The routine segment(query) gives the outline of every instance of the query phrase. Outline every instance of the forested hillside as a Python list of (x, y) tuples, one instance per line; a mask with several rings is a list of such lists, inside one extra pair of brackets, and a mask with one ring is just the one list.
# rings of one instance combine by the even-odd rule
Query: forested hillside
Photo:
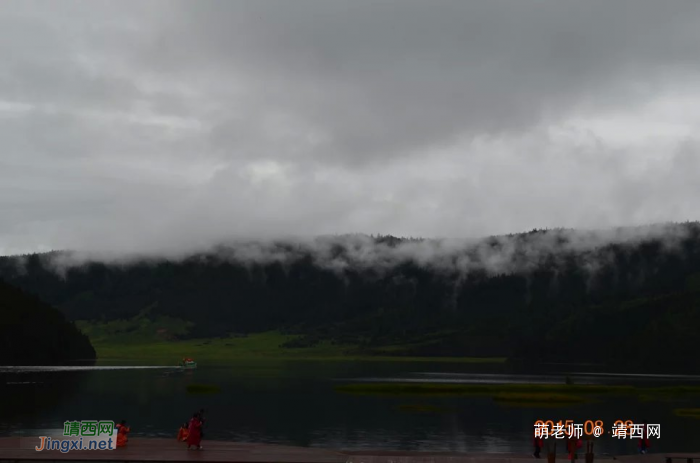
[(106, 321), (147, 315), (191, 322), (191, 328), (178, 336), (207, 337), (281, 329), (307, 335), (297, 345), (312, 345), (322, 338), (355, 344), (370, 353), (382, 346), (403, 345), (402, 355), (506, 356), (523, 362), (546, 361), (598, 362), (655, 368), (697, 369), (697, 335), (700, 331), (700, 227), (697, 222), (668, 226), (662, 234), (636, 229), (608, 238), (562, 230), (540, 231), (488, 239), (460, 247), (447, 247), (424, 240), (407, 240), (391, 237), (335, 238), (318, 247), (279, 243), (237, 250), (233, 245), (179, 259), (156, 259), (103, 263), (90, 261), (75, 265), (65, 252), (0, 258), (0, 276), (53, 304), (72, 320)]
[(88, 338), (84, 335), (56, 309), (15, 287), (11, 286), (0, 280), (0, 365), (61, 365), (93, 360), (95, 359), (95, 352)]

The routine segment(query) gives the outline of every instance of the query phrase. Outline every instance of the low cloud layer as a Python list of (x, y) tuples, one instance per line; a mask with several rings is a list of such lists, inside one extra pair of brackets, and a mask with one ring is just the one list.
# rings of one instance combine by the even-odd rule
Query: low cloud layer
[[(377, 233), (445, 239), (442, 243), (539, 228), (599, 228), (700, 219), (700, 141), (696, 132), (700, 117), (700, 3), (693, 1), (535, 1), (497, 0), (485, 2), (354, 1), (241, 2), (237, 1), (49, 2), (10, 0), (0, 12), (0, 140), (0, 255), (62, 248), (94, 253), (179, 255), (234, 240), (310, 239), (321, 234)], [(443, 245), (417, 243), (414, 254), (440, 255)]]
[[(186, 260), (210, 264), (231, 263), (250, 267), (279, 263), (285, 268), (300, 261), (311, 261), (318, 267), (343, 275), (349, 272), (383, 275), (404, 264), (412, 264), (448, 276), (461, 278), (478, 273), (491, 276), (509, 274), (528, 274), (541, 267), (563, 270), (566, 265), (574, 264), (581, 271), (594, 275), (614, 258), (612, 245), (616, 245), (617, 250), (634, 249), (641, 244), (660, 243), (662, 253), (682, 255), (682, 242), (691, 236), (697, 239), (700, 222), (681, 224), (663, 224), (602, 230), (543, 230), (517, 235), (495, 236), (478, 240), (450, 239), (436, 240), (414, 239), (397, 239), (393, 237), (374, 237), (361, 234), (319, 237), (312, 239), (290, 239), (282, 241), (234, 241), (213, 247), (203, 247), (195, 251), (163, 253), (84, 252), (80, 251), (54, 253), (41, 255), (46, 267), (64, 277), (69, 269), (83, 268), (90, 263), (100, 263), (120, 267), (135, 265), (153, 265), (164, 262), (180, 263)], [(22, 257), (15, 262), (22, 273), (26, 258)]]

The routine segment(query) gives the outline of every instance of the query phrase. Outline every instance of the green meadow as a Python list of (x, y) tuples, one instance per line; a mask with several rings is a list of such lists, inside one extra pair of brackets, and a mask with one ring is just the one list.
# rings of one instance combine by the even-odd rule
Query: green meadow
[(390, 346), (393, 348), (374, 356), (358, 352), (357, 346), (337, 344), (329, 341), (321, 342), (309, 347), (289, 347), (284, 345), (302, 337), (298, 335), (285, 334), (275, 331), (223, 338), (177, 340), (165, 338), (158, 338), (154, 324), (172, 335), (180, 335), (189, 328), (179, 320), (162, 317), (155, 322), (145, 319), (119, 320), (107, 323), (99, 323), (76, 322), (78, 326), (89, 338), (97, 353), (98, 363), (130, 362), (169, 365), (177, 364), (183, 357), (191, 357), (201, 365), (244, 360), (269, 359), (294, 360), (341, 361), (440, 362), (467, 363), (504, 363), (506, 358), (440, 357), (416, 357), (400, 355), (402, 346)]

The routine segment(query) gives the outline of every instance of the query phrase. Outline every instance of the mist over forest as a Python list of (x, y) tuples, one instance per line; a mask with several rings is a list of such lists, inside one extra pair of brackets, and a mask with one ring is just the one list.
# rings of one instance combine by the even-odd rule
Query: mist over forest
[(387, 346), (402, 346), (395, 355), (504, 356), (515, 362), (595, 362), (632, 368), (697, 369), (695, 333), (700, 326), (700, 223), (689, 222), (597, 231), (544, 230), (473, 240), (438, 240), (360, 235), (325, 236), (314, 239), (227, 243), (207, 249), (170, 255), (130, 255), (62, 251), (0, 258), (0, 277), (54, 305), (70, 320), (98, 323), (142, 317), (158, 320), (160, 316), (180, 320), (187, 329), (177, 334), (177, 338), (207, 338), (276, 330), (303, 335), (295, 344), (298, 348), (329, 340), (358, 347), (358, 351), (372, 355)]

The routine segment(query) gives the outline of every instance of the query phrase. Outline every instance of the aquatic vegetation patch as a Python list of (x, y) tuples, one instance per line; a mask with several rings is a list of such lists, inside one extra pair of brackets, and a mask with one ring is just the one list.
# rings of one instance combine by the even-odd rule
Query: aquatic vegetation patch
[(544, 408), (549, 409), (565, 408), (569, 408), (575, 405), (579, 403), (556, 402), (548, 402), (526, 401), (521, 402), (517, 401), (502, 401), (494, 400), (498, 405), (505, 408), (517, 408), (540, 409)]
[(189, 384), (186, 388), (188, 393), (195, 394), (214, 394), (220, 392), (220, 387), (216, 385), (196, 384)]
[(649, 388), (645, 388), (644, 391), (650, 395), (659, 396), (685, 396), (700, 395), (700, 386), (694, 385), (679, 385), (677, 386), (669, 386)]
[(505, 393), (516, 394), (533, 394), (543, 398), (548, 394), (565, 394), (569, 397), (575, 397), (570, 394), (634, 394), (635, 388), (631, 386), (580, 385), (538, 384), (456, 384), (434, 383), (397, 383), (359, 383), (336, 386), (336, 391), (346, 393), (359, 394), (418, 395), (452, 396), (457, 395), (492, 396)]
[(681, 417), (693, 418), (700, 419), (700, 408), (682, 408), (678, 409), (675, 409), (674, 412), (675, 415)]
[(447, 408), (424, 404), (403, 404), (396, 407), (397, 410), (405, 412), (418, 413), (443, 413), (451, 411), (451, 409)]
[(501, 392), (493, 395), (493, 399), (497, 402), (526, 404), (531, 403), (560, 404), (574, 404), (587, 402), (587, 398), (580, 395), (576, 395), (555, 393), (533, 393), (511, 392)]
[[(554, 407), (587, 403), (596, 400), (601, 396), (631, 397), (643, 402), (659, 401), (664, 402), (672, 402), (680, 398), (700, 396), (700, 385), (685, 385), (658, 387), (638, 387), (626, 385), (591, 385), (569, 384), (481, 384), (393, 382), (378, 383), (358, 383), (335, 386), (336, 392), (360, 395), (383, 395), (394, 396), (409, 395), (429, 397), (489, 397), (502, 406), (535, 407)], [(690, 416), (687, 408), (684, 416)]]

